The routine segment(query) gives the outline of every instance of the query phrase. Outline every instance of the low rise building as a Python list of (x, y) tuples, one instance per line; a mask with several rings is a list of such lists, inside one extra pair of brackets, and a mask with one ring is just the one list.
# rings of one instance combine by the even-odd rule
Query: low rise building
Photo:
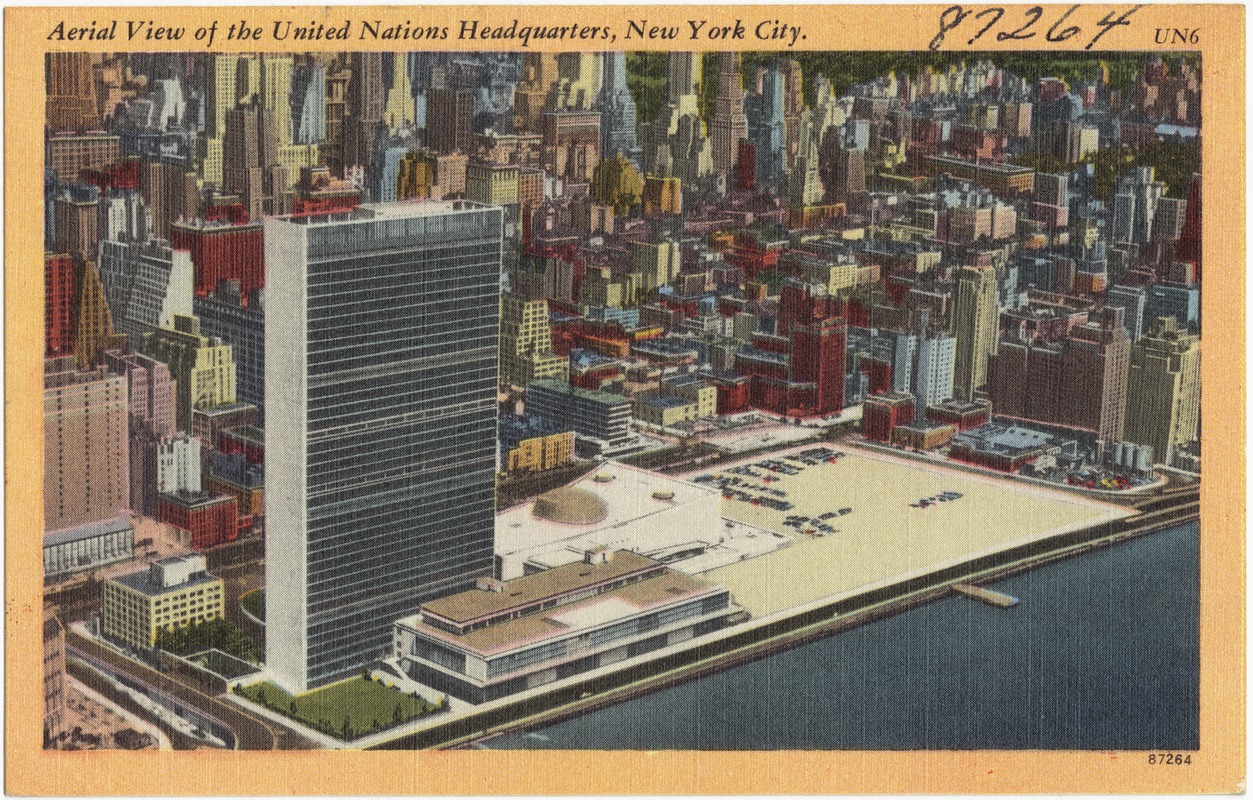
[(121, 513), (111, 518), (75, 527), (49, 532), (44, 535), (43, 544), (44, 577), (47, 581), (134, 558), (134, 529), (128, 513)]
[(549, 419), (502, 413), (499, 420), (499, 436), (502, 465), (507, 472), (540, 472), (567, 465), (574, 462), (574, 435), (567, 425)]
[(472, 703), (481, 703), (593, 670), (702, 635), (725, 626), (729, 617), (738, 611), (725, 588), (671, 570), (655, 560), (627, 551), (602, 548), (587, 551), (581, 561), (505, 582), (481, 579), (477, 588), (424, 604), (418, 614), (394, 623), (394, 656), (403, 670), (417, 681)]
[(239, 520), (235, 497), (228, 495), (219, 495), (201, 491), (196, 492), (181, 490), (176, 492), (161, 494), (159, 501), (159, 520), (190, 532), (192, 545), (197, 550), (236, 540), (239, 532)]
[(161, 631), (222, 617), (224, 613), (222, 580), (207, 574), (204, 556), (192, 554), (160, 560), (145, 569), (104, 581), (101, 610), (102, 630), (106, 637), (143, 651), (153, 648)]

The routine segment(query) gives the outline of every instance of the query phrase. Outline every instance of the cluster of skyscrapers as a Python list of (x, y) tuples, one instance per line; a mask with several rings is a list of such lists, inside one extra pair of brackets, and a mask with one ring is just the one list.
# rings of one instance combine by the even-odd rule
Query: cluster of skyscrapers
[[(841, 76), (804, 71), (799, 61), (725, 53), (52, 54), (48, 55), (45, 193), (45, 567), (49, 581), (133, 557), (132, 511), (191, 532), (190, 546), (205, 549), (265, 531), (267, 669), (292, 692), (327, 684), (393, 652), (392, 623), (433, 600), (499, 575), (492, 550), (497, 472), (542, 472), (580, 458), (609, 458), (659, 445), (655, 436), (688, 436), (720, 418), (847, 419), (861, 405), (868, 439), (932, 450), (994, 421), (1078, 442), (1074, 465), (1196, 467), (1201, 277), (1199, 175), (1168, 186), (1143, 153), (1199, 151), (1199, 75), (1188, 61), (1147, 60), (1133, 85), (1022, 79), (985, 60), (939, 70), (904, 59), (896, 72), (840, 91)], [(952, 454), (986, 467), (1018, 470), (1031, 458), (987, 437)], [(1135, 162), (1099, 186), (1096, 163), (1111, 148)]]

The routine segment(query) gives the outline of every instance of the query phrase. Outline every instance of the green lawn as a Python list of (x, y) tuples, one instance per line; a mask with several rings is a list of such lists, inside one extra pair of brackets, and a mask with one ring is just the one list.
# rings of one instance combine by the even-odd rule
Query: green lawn
[(250, 614), (257, 619), (264, 621), (265, 617), (265, 600), (264, 589), (254, 589), (242, 595), (239, 600), (241, 606)]
[(310, 727), (345, 740), (349, 740), (443, 710), (445, 707), (358, 676), (293, 698), (277, 685), (267, 682), (236, 690), (239, 695), (299, 721)]

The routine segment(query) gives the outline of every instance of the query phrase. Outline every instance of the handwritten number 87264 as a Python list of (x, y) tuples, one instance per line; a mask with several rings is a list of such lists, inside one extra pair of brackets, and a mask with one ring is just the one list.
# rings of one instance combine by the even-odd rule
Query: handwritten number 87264
[[(1005, 7), (989, 7), (977, 12), (954, 4), (943, 11), (939, 19), (939, 30), (928, 46), (933, 52), (943, 45), (946, 35), (958, 28), (969, 18), (979, 27), (964, 44), (973, 45), (1001, 21), (1006, 14)], [(1022, 24), (1011, 30), (1002, 30), (996, 33), (996, 41), (1024, 40), (1034, 38), (1038, 32), (1029, 30), (1040, 21), (1044, 14), (1043, 6), (1033, 6), (1025, 10)], [(1072, 5), (1054, 21), (1044, 34), (1045, 40), (1051, 43), (1060, 43), (1082, 34), (1082, 28), (1078, 25), (1067, 25), (1067, 19), (1081, 6)], [(1130, 25), (1130, 17), (1143, 5), (1135, 5), (1116, 17), (1117, 11), (1111, 11), (1096, 23), (1097, 31), (1082, 49), (1091, 49), (1106, 33), (1118, 26)], [(1007, 20), (1006, 26), (1013, 24)]]

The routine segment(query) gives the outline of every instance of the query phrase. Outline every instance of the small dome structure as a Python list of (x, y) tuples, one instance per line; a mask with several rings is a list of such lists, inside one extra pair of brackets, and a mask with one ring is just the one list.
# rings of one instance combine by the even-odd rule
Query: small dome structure
[(538, 518), (560, 523), (578, 525), (589, 525), (604, 520), (608, 514), (608, 508), (604, 500), (589, 490), (574, 487), (561, 487), (539, 495), (532, 508), (532, 514)]

